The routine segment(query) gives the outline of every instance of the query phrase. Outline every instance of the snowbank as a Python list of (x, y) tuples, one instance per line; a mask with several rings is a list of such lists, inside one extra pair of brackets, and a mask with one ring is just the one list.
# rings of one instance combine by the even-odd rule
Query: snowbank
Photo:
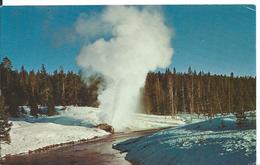
[(179, 164), (183, 165), (198, 164), (202, 165), (207, 164), (215, 165), (224, 164), (253, 164), (256, 160), (256, 139), (255, 120), (247, 119), (244, 128), (238, 128), (236, 122), (236, 118), (232, 115), (225, 117), (219, 117), (214, 119), (196, 123), (164, 130), (149, 136), (128, 140), (114, 145), (115, 148), (127, 153), (126, 159), (132, 161), (145, 165), (155, 165), (162, 164), (166, 165)]
[[(16, 118), (11, 118), (13, 125), (11, 131), (10, 130), (11, 143), (10, 145), (6, 144), (2, 144), (1, 156), (8, 154), (16, 154), (26, 152), (47, 146), (55, 144), (63, 143), (73, 141), (77, 141), (81, 139), (90, 139), (97, 136), (103, 136), (109, 134), (101, 129), (98, 129), (93, 127), (101, 123), (100, 116), (102, 112), (99, 108), (83, 107), (75, 107), (71, 106), (62, 111), (63, 107), (55, 107), (60, 115), (50, 116), (40, 116), (36, 118), (29, 115), (25, 115), (24, 117)], [(175, 126), (180, 124), (184, 124), (184, 122), (177, 120), (172, 119), (170, 116), (166, 117), (162, 116), (150, 115), (136, 114), (134, 121), (129, 125), (128, 130), (138, 130), (155, 128), (164, 127)], [(29, 114), (30, 110), (28, 107), (24, 107), (25, 112)]]
[(14, 124), (12, 129), (10, 133), (11, 139), (11, 144), (9, 145), (5, 144), (1, 146), (3, 151), (1, 151), (3, 155), (8, 154), (16, 154), (26, 152), (54, 144), (58, 144), (72, 141), (76, 141), (82, 139), (90, 139), (96, 136), (101, 136), (109, 134), (102, 130), (93, 128), (89, 128), (78, 126), (69, 126), (52, 123), (31, 123), (20, 121), (14, 122), (14, 123)]
[(107, 135), (108, 133), (104, 131), (99, 129), (93, 128), (93, 125), (100, 123), (96, 115), (96, 109), (87, 107), (86, 108), (74, 107), (70, 107), (63, 111), (57, 110), (61, 115), (51, 116), (52, 117), (45, 116), (41, 116), (37, 118), (27, 115), (23, 117), (19, 118), (12, 118), (11, 120), (13, 124), (11, 131), (10, 130), (11, 143), (10, 145), (6, 144), (1, 145), (2, 149), (1, 151), (2, 156), (9, 154), (16, 154), (26, 152), (47, 146), (51, 145), (56, 144), (64, 143), (72, 141), (77, 141), (81, 139), (90, 139), (96, 137)]

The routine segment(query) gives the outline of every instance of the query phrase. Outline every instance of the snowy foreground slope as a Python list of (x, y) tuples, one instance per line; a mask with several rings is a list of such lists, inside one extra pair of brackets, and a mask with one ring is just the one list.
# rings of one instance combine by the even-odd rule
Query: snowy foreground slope
[(231, 115), (224, 117), (220, 117), (210, 120), (190, 124), (160, 131), (152, 135), (144, 137), (128, 140), (114, 145), (113, 147), (127, 153), (126, 159), (138, 164), (147, 165), (160, 165), (158, 164), (169, 165), (176, 164), (187, 165), (198, 164), (203, 165), (240, 164), (242, 165), (247, 164), (254, 164), (256, 160), (256, 140), (255, 117), (248, 117), (243, 128), (238, 128), (235, 117)]
[[(90, 139), (96, 137), (107, 135), (108, 133), (100, 129), (94, 128), (94, 126), (101, 123), (99, 116), (102, 112), (98, 108), (84, 107), (75, 107), (71, 106), (66, 108), (65, 110), (60, 110), (60, 108), (56, 107), (58, 111), (59, 115), (51, 116), (52, 117), (45, 116), (41, 116), (37, 118), (27, 115), (23, 117), (17, 118), (12, 118), (11, 120), (13, 124), (12, 128), (10, 132), (11, 140), (11, 144), (1, 144), (1, 156), (8, 154), (16, 154), (26, 152), (47, 146), (55, 144), (63, 143), (73, 141), (77, 141), (81, 139)], [(146, 115), (138, 114), (133, 118), (135, 118), (131, 125), (130, 124), (128, 130), (138, 130), (172, 126), (176, 126), (185, 123), (182, 121), (173, 119), (169, 116), (164, 116)], [(25, 107), (25, 111), (29, 112), (29, 109)]]

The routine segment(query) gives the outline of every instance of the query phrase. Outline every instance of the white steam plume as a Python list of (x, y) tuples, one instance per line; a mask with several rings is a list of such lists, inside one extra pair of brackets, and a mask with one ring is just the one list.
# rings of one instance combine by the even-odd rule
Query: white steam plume
[[(77, 58), (77, 64), (84, 68), (91, 68), (96, 71), (102, 73), (105, 77), (107, 81), (107, 88), (98, 98), (101, 102), (101, 109), (106, 111), (105, 122), (109, 123), (117, 130), (121, 130), (127, 127), (131, 113), (136, 112), (138, 108), (139, 96), (140, 89), (144, 84), (145, 79), (148, 72), (157, 68), (167, 67), (171, 62), (171, 58), (173, 54), (173, 49), (171, 46), (171, 31), (164, 23), (164, 19), (162, 14), (158, 8), (146, 7), (141, 8), (121, 6), (108, 6), (97, 19), (84, 20), (81, 16), (76, 24), (76, 28), (80, 34), (92, 35), (93, 33), (106, 34), (109, 32), (112, 36), (108, 41), (101, 37), (94, 42), (83, 46), (80, 53)], [(97, 32), (89, 32), (88, 27), (92, 29), (97, 29)], [(104, 25), (105, 29), (101, 27), (94, 28), (95, 25)]]

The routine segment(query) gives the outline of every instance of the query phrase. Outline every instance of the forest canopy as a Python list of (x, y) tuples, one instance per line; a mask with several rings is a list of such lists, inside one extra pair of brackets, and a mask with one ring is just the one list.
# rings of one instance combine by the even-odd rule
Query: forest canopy
[(236, 78), (232, 72), (230, 76), (222, 75), (212, 75), (209, 73), (205, 73), (201, 71), (198, 73), (189, 67), (188, 72), (186, 73), (176, 73), (175, 69), (171, 70), (167, 69), (165, 73), (159, 73), (149, 72), (146, 78), (144, 90), (144, 108), (146, 113), (165, 115), (174, 115), (179, 112), (203, 114), (209, 116), (213, 116), (217, 113), (239, 113), (247, 111), (251, 111), (256, 109), (256, 81), (255, 77), (245, 76), (238, 76)]
[[(43, 63), (40, 70), (36, 71), (32, 70), (28, 72), (22, 65), (20, 71), (14, 70), (12, 66), (12, 62), (6, 56), (0, 65), (1, 81), (1, 90), (2, 94), (5, 99), (5, 104), (7, 108), (7, 112), (12, 116), (15, 117), (19, 116), (18, 106), (22, 106), (25, 105), (30, 106), (32, 110), (37, 109), (37, 105), (45, 106), (64, 105), (70, 105), (87, 106), (98, 107), (99, 103), (97, 98), (98, 94), (98, 88), (103, 79), (99, 76), (93, 76), (89, 77), (88, 81), (82, 78), (79, 74), (69, 71), (66, 74), (61, 66), (59, 70), (56, 70), (52, 73), (47, 73)], [(35, 115), (39, 112), (32, 112), (33, 115)]]
[[(149, 72), (146, 77), (144, 89), (142, 91), (144, 110), (143, 112), (151, 114), (170, 115), (174, 115), (179, 112), (195, 113), (207, 115), (211, 116), (217, 113), (222, 113), (242, 112), (256, 109), (256, 81), (255, 77), (245, 76), (234, 77), (233, 72), (229, 76), (223, 75), (211, 75), (211, 73), (197, 72), (189, 67), (187, 73), (176, 72), (175, 68), (166, 70), (165, 72)], [(101, 76), (91, 76), (87, 81), (81, 77), (80, 73), (75, 73), (71, 71), (65, 73), (62, 67), (52, 73), (46, 72), (44, 63), (37, 72), (33, 70), (27, 71), (23, 65), (19, 71), (13, 69), (11, 60), (7, 57), (4, 57), (0, 65), (1, 81), (1, 93), (4, 99), (5, 111), (10, 115), (14, 117), (18, 117), (20, 112), (18, 107), (25, 105), (31, 107), (31, 115), (36, 116), (40, 113), (38, 106), (48, 106), (48, 115), (54, 115), (54, 105), (70, 105), (99, 107), (98, 94), (101, 86), (104, 82)]]

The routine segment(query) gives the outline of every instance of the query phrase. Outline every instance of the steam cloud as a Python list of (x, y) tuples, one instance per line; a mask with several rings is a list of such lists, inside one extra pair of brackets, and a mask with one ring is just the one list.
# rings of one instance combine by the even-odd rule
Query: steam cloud
[[(101, 101), (101, 109), (107, 113), (104, 117), (104, 121), (112, 125), (117, 130), (122, 130), (127, 127), (130, 118), (132, 113), (138, 111), (139, 96), (140, 89), (144, 84), (147, 73), (151, 70), (167, 67), (171, 62), (171, 58), (173, 54), (173, 49), (170, 42), (171, 38), (171, 31), (164, 23), (164, 19), (162, 14), (158, 8), (154, 7), (113, 6), (109, 6), (100, 15), (88, 16), (85, 14), (81, 14), (76, 23), (76, 31), (81, 35), (87, 37), (97, 36), (97, 39), (92, 43), (87, 44), (83, 46), (77, 58), (78, 65), (84, 68), (89, 68), (103, 74), (107, 82), (107, 88), (100, 94), (98, 99)], [(106, 38), (101, 36), (111, 36)]]

